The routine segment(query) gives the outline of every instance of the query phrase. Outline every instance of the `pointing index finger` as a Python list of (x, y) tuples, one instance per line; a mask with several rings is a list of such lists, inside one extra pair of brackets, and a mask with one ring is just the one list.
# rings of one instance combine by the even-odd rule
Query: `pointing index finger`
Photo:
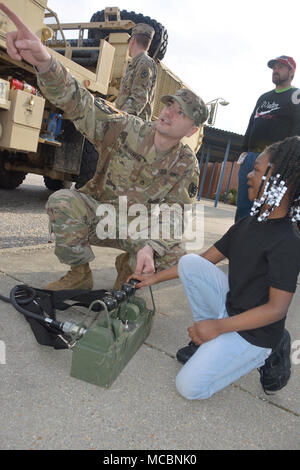
[(4, 4), (1, 1), (0, 3), (0, 9), (7, 15), (10, 20), (14, 23), (18, 30), (21, 30), (32, 33), (31, 32), (28, 28), (15, 13), (11, 10)]

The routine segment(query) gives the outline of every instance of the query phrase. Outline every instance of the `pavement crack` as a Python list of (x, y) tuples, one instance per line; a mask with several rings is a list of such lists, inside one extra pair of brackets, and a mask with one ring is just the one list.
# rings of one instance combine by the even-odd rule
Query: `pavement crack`
[(18, 282), (22, 284), (25, 284), (24, 281), (21, 280), (12, 275), (5, 272), (1, 270), (0, 269), (0, 274), (4, 274), (3, 275), (8, 277), (9, 278), (13, 279), (13, 280)]
[(281, 410), (291, 414), (295, 416), (296, 417), (300, 417), (299, 413), (298, 413), (271, 400), (267, 398), (263, 397), (261, 397), (253, 393), (241, 386), (236, 384), (233, 384), (233, 387), (238, 389), (249, 394), (250, 395), (254, 398), (267, 403), (270, 405), (280, 409)]
[(144, 344), (148, 347), (152, 349), (160, 352), (164, 354), (173, 359), (176, 359), (175, 355), (173, 355), (170, 353), (169, 353), (158, 347), (150, 344), (151, 343), (144, 342)]
[[(239, 390), (248, 394), (252, 397), (268, 404), (288, 413), (289, 413), (296, 417), (300, 417), (300, 414), (269, 399), (264, 397), (261, 397), (257, 395), (246, 389), (240, 385), (234, 384), (232, 384), (233, 387)], [(152, 349), (160, 352), (166, 355), (171, 358), (176, 360), (176, 356), (172, 354), (167, 352), (161, 348), (158, 347), (146, 342), (143, 343), (148, 347)]]

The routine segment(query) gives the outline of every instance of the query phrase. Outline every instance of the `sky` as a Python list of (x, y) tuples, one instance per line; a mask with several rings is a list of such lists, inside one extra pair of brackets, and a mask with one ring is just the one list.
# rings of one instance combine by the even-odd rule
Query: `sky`
[(178, 0), (124, 0), (102, 3), (97, 0), (48, 0), (48, 6), (57, 13), (60, 21), (64, 23), (75, 22), (88, 22), (94, 13), (107, 7), (118, 6), (119, 8), (149, 16), (164, 25), (168, 31), (169, 39), (167, 52), (162, 62), (186, 84), (207, 102), (220, 97), (231, 103), (225, 107), (219, 106), (215, 124), (217, 128), (241, 134), (245, 133), (249, 119), (258, 98), (261, 94), (274, 88), (271, 77), (272, 71), (267, 66), (268, 60), (283, 55), (293, 56), (299, 68), (292, 85), (300, 87), (300, 71), (299, 24), (300, 4), (299, 0), (290, 0), (287, 4), (277, 0), (252, 0), (248, 2), (240, 0), (189, 0), (185, 2)]

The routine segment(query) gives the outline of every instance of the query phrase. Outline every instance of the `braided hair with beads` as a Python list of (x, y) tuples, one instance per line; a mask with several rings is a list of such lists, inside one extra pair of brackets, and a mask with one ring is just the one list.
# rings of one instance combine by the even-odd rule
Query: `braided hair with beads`
[[(253, 204), (250, 215), (256, 216), (259, 222), (266, 221), (272, 211), (279, 206), (282, 199), (288, 189), (290, 190), (289, 199), (289, 203), (287, 215), (293, 223), (297, 223), (299, 228), (300, 220), (300, 137), (294, 136), (273, 144), (266, 148), (264, 151), (270, 154), (270, 160), (265, 175), (263, 176), (261, 185), (259, 189), (258, 194)], [(263, 205), (269, 206), (265, 212), (261, 213), (261, 209)], [(271, 168), (273, 169), (272, 174), (266, 183), (266, 181)], [(263, 194), (260, 196), (264, 183), (265, 185)]]

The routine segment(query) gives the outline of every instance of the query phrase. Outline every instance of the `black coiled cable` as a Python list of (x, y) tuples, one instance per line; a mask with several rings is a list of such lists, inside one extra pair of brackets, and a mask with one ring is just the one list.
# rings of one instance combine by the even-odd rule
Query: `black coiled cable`
[[(34, 301), (37, 296), (36, 291), (32, 288), (27, 286), (19, 285), (13, 288), (10, 293), (10, 297), (9, 301), (15, 308), (18, 311), (27, 317), (38, 321), (49, 326), (54, 328), (59, 331), (62, 331), (63, 324), (54, 320), (53, 320), (48, 317), (44, 317), (38, 314), (36, 314), (27, 310), (23, 307)], [(36, 302), (37, 307), (39, 302)]]

